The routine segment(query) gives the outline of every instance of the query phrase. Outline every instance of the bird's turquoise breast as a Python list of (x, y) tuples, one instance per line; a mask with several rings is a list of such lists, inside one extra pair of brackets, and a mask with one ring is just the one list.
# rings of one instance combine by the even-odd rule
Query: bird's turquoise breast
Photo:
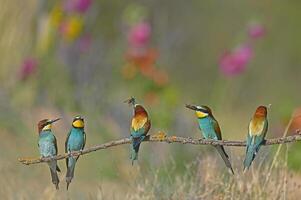
[(51, 156), (55, 156), (57, 154), (55, 144), (55, 138), (51, 131), (44, 131), (40, 133), (39, 138), (38, 145), (39, 143), (39, 148), (41, 156), (46, 157)]
[(70, 135), (68, 139), (67, 146), (69, 151), (77, 151), (82, 149), (84, 145), (84, 130), (82, 129), (72, 128), (71, 131)]
[(141, 137), (141, 136), (145, 134), (145, 132), (144, 128), (141, 128), (136, 131), (133, 129), (131, 129), (131, 136), (135, 138)]
[(216, 140), (218, 139), (216, 134), (215, 131), (212, 121), (213, 120), (209, 117), (205, 117), (203, 118), (198, 118), (198, 121), (199, 127), (205, 139), (216, 139)]

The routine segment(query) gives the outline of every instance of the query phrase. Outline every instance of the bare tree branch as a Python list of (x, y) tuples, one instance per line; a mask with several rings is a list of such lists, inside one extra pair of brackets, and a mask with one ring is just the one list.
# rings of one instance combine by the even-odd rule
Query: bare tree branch
[[(159, 133), (155, 135), (151, 135), (145, 138), (144, 142), (155, 142), (178, 143), (184, 144), (201, 145), (214, 145), (233, 146), (242, 147), (246, 146), (246, 141), (240, 141), (218, 140), (220, 141), (214, 140), (196, 139), (178, 136), (166, 136), (163, 132), (159, 132)], [(53, 157), (37, 158), (19, 158), (18, 161), (25, 165), (36, 164), (44, 162), (48, 162), (52, 160), (61, 160), (66, 158), (72, 156), (84, 155), (95, 151), (125, 144), (130, 144), (131, 142), (130, 138), (122, 138), (124, 139), (115, 140), (102, 144), (93, 146), (85, 149), (82, 151), (75, 151), (68, 154), (67, 153), (59, 155)], [(300, 130), (296, 130), (295, 135), (290, 136), (271, 139), (266, 140), (263, 145), (272, 145), (288, 143), (296, 142), (301, 140)]]

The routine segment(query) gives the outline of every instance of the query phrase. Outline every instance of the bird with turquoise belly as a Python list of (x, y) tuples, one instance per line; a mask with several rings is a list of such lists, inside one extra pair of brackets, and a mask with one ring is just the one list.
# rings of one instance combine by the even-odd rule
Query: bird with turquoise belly
[[(221, 130), (217, 121), (214, 117), (210, 108), (206, 106), (186, 105), (186, 107), (190, 109), (195, 111), (197, 117), (199, 128), (202, 133), (202, 134), (205, 139), (222, 140)], [(225, 151), (224, 147), (221, 145), (217, 145), (213, 146), (215, 147), (225, 163), (226, 166), (228, 167), (232, 174), (234, 174), (234, 173), (233, 169), (229, 160), (229, 157)]]
[[(69, 154), (74, 151), (81, 151), (84, 149), (86, 141), (86, 135), (84, 129), (84, 119), (80, 116), (76, 116), (73, 120), (71, 129), (66, 139), (65, 146), (65, 152)], [(76, 163), (79, 157), (80, 156), (71, 156), (67, 158), (66, 159), (66, 163), (67, 171), (66, 175), (67, 191), (74, 176), (74, 172)]]
[[(38, 145), (41, 157), (43, 158), (48, 157), (53, 157), (57, 155), (58, 151), (56, 138), (53, 133), (52, 130), (52, 124), (60, 119), (58, 118), (53, 120), (45, 119), (38, 122), (38, 130), (39, 134)], [(58, 188), (59, 190), (59, 179), (56, 171), (60, 172), (60, 170), (57, 164), (57, 160), (52, 160), (47, 163), (49, 166), (53, 185), (54, 184), (57, 190)]]

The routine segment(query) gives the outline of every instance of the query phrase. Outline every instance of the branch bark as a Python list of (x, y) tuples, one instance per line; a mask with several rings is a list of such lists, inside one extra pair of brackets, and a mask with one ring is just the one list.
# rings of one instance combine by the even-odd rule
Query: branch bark
[[(163, 133), (164, 132), (160, 132), (155, 135), (151, 135), (147, 136), (143, 142), (154, 142), (177, 143), (183, 144), (202, 145), (214, 145), (233, 146), (242, 147), (246, 146), (246, 141), (239, 141), (221, 140), (217, 141), (217, 140), (194, 139), (189, 137), (173, 136), (168, 136)], [(68, 153), (63, 154), (52, 157), (38, 158), (19, 158), (18, 161), (25, 165), (36, 164), (46, 162), (53, 160), (61, 160), (66, 158), (72, 156), (84, 155), (95, 151), (125, 144), (131, 144), (131, 138), (122, 138), (124, 139), (115, 140), (98, 145), (87, 148), (82, 151), (75, 151), (68, 154)], [(297, 130), (294, 135), (290, 136), (271, 139), (266, 139), (263, 145), (274, 145), (279, 144), (290, 143), (298, 141), (301, 141), (301, 131)]]

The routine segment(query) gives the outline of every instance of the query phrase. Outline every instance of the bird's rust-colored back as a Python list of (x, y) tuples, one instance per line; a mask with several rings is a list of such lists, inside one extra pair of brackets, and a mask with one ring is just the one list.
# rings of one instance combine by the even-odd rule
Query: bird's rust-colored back
[(150, 120), (149, 120), (147, 111), (140, 105), (136, 105), (134, 109), (134, 115), (132, 121), (131, 126), (135, 131), (143, 127), (145, 128), (145, 132), (147, 133), (150, 128), (151, 124), (150, 125)]
[(38, 133), (40, 134), (45, 125), (47, 124), (48, 120), (49, 119), (44, 119), (38, 122)]

